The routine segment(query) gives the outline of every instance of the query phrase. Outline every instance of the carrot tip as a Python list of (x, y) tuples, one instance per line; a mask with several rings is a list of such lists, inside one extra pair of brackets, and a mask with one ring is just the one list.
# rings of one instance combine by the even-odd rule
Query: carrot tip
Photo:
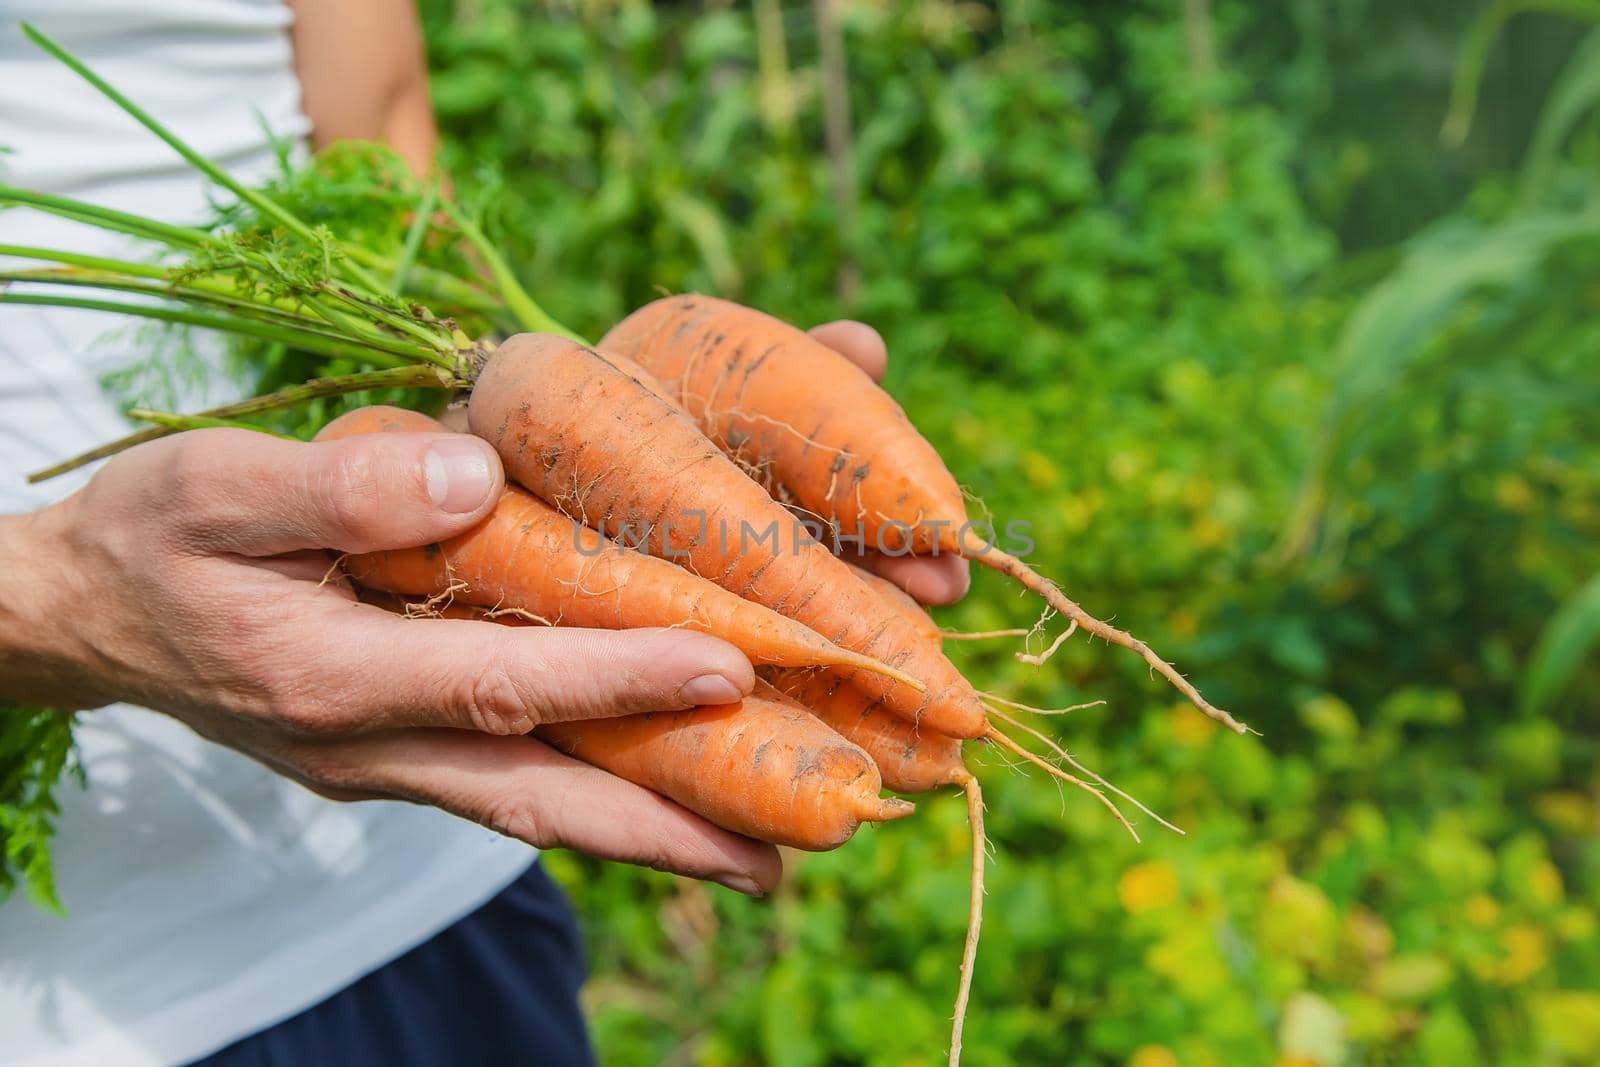
[(911, 675), (877, 659), (857, 653), (850, 652), (841, 649), (838, 653), (839, 657), (838, 665), (850, 666), (886, 677), (905, 685), (920, 693), (927, 693), (926, 684)]
[(896, 820), (912, 814), (915, 810), (915, 804), (898, 797), (877, 797), (865, 804), (861, 814), (864, 821), (884, 822)]

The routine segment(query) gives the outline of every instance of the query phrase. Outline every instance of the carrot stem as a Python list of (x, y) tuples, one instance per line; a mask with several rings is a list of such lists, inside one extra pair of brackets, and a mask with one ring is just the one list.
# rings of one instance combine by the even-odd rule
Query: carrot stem
[(417, 207), (415, 216), (406, 234), (399, 257), (390, 276), (389, 289), (397, 293), (403, 291), (423, 242), (432, 223), (432, 216), (439, 198), (439, 186), (436, 180), (428, 183)]
[(0, 255), (45, 261), (101, 273), (116, 273), (155, 280), (166, 280), (168, 275), (165, 269), (155, 265), (40, 247), (0, 243)]
[(200, 229), (177, 226), (68, 197), (36, 192), (0, 183), (0, 205), (24, 206), (101, 229), (114, 231), (180, 248), (196, 249), (211, 236)]
[(507, 306), (514, 314), (524, 329), (534, 332), (556, 334), (586, 346), (588, 342), (550, 316), (532, 297), (517, 279), (513, 270), (483, 232), (457, 205), (445, 199), (441, 206), (482, 258)]
[[(21, 25), (22, 32), (35, 44), (81, 77), (102, 95), (164, 142), (201, 173), (312, 247), (323, 247), (329, 241), (265, 193), (248, 187), (195, 149), (60, 45), (25, 20)], [(351, 279), (374, 291), (381, 290), (381, 284), (357, 264), (347, 262), (345, 268)]]
[[(114, 273), (70, 268), (0, 272), (0, 282), (17, 282), (133, 293), (179, 301), (186, 304), (225, 309), (230, 314), (324, 337), (330, 343), (346, 345), (353, 341), (377, 350), (369, 355), (342, 354), (363, 362), (392, 366), (413, 362), (422, 355), (414, 345), (354, 321), (340, 332), (331, 328), (326, 316), (308, 316), (266, 297), (245, 298), (231, 294), (226, 287), (204, 279), (183, 283), (141, 280), (149, 275), (122, 276)], [(188, 323), (239, 333), (232, 324), (215, 323)], [(287, 338), (273, 338), (274, 343), (287, 343)], [(9, 254), (5, 246), (0, 246), (0, 254)]]
[(138, 421), (149, 422), (173, 431), (212, 428), (228, 428), (249, 430), (286, 440), (299, 440), (289, 435), (280, 433), (264, 427), (235, 420), (198, 415), (183, 415), (133, 407), (126, 412), (127, 416)]
[(217, 314), (196, 310), (43, 294), (0, 291), (0, 303), (52, 307), (70, 307), (101, 311), (211, 329), (256, 337), (268, 341), (277, 341), (332, 357), (370, 363), (393, 362), (380, 357), (389, 354), (356, 340), (334, 340), (325, 332), (315, 332), (285, 325), (277, 325), (233, 314)]
[[(429, 364), (417, 364), (407, 366), (313, 380), (246, 400), (196, 413), (200, 418), (231, 419), (289, 407), (315, 399), (381, 388), (425, 388), (450, 390), (468, 387), (470, 383)], [(37, 483), (111, 456), (139, 444), (178, 432), (163, 425), (147, 428), (96, 448), (28, 476), (29, 483)]]

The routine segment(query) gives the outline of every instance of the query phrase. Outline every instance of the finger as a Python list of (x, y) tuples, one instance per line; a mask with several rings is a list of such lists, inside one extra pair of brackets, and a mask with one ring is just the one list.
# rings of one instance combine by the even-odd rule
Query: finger
[(809, 332), (813, 338), (854, 362), (875, 381), (881, 381), (886, 370), (888, 356), (886, 346), (881, 336), (873, 327), (854, 320), (837, 320), (813, 327)]
[(569, 757), (532, 738), (494, 738), (454, 731), (406, 730), (373, 735), (313, 750), (302, 765), (319, 791), (358, 796), (378, 792), (433, 805), (540, 848), (566, 847), (592, 855), (716, 882), (746, 894), (759, 895), (776, 887), (783, 870), (776, 848), (724, 830), (663, 797)]
[(892, 555), (870, 552), (857, 559), (851, 559), (876, 574), (898, 585), (921, 604), (945, 605), (957, 602), (967, 593), (970, 585), (970, 571), (968, 560), (949, 553), (932, 556)]
[(155, 466), (153, 505), (167, 507), (196, 544), (207, 550), (263, 556), (315, 548), (360, 552), (428, 544), (466, 530), (488, 513), (504, 488), (503, 468), (490, 445), (469, 435), (442, 433), (391, 433), (312, 443), (288, 442), (245, 431), (219, 429), (188, 432), (161, 443), (166, 447), (142, 460)]
[(680, 629), (599, 630), (534, 626), (512, 627), (470, 620), (404, 619), (370, 605), (330, 599), (321, 619), (296, 621), (311, 638), (290, 657), (304, 666), (290, 675), (297, 693), (280, 712), (290, 726), (312, 733), (336, 733), (404, 726), (450, 726), (494, 734), (522, 734), (540, 724), (736, 702), (752, 691), (755, 677), (748, 659), (731, 644), (707, 635)]

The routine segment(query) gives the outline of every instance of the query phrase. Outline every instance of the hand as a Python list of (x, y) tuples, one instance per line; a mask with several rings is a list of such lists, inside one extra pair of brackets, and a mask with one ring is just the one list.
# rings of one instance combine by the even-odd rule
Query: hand
[(127, 700), (170, 714), (203, 735), (335, 799), (398, 798), (437, 806), (540, 847), (560, 846), (712, 880), (747, 893), (770, 890), (782, 872), (775, 849), (717, 828), (666, 799), (520, 736), (539, 723), (729, 702), (752, 690), (754, 674), (743, 654), (719, 639), (681, 630), (604, 631), (506, 627), (484, 622), (404, 619), (360, 602), (331, 572), (329, 550), (360, 552), (433, 543), (465, 530), (487, 513), (503, 489), (503, 472), (491, 447), (467, 435), (387, 434), (308, 444), (285, 442), (241, 430), (191, 431), (134, 449), (112, 461), (80, 492), (43, 512), (0, 519), (0, 696), (72, 710)]
[[(894, 556), (868, 551), (858, 562), (873, 572), (898, 584), (913, 597), (924, 604), (950, 604), (962, 599), (970, 586), (970, 575), (967, 560), (954, 555), (924, 556)], [(888, 356), (885, 343), (876, 330), (865, 324), (851, 320), (838, 320), (814, 327), (809, 332), (813, 338), (859, 365), (875, 381), (881, 381), (886, 369)]]

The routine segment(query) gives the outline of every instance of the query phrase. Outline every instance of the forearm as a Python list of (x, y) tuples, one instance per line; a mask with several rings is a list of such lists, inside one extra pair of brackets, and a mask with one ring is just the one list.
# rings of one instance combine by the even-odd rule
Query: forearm
[[(296, 3), (293, 37), (296, 71), (301, 83), (303, 106), (313, 125), (313, 144), (319, 148), (347, 138), (388, 143), (420, 175), (432, 170), (437, 136), (429, 95), (421, 33), (410, 0), (352, 0), (341, 3)], [(362, 62), (351, 62), (351, 41), (361, 41)]]

